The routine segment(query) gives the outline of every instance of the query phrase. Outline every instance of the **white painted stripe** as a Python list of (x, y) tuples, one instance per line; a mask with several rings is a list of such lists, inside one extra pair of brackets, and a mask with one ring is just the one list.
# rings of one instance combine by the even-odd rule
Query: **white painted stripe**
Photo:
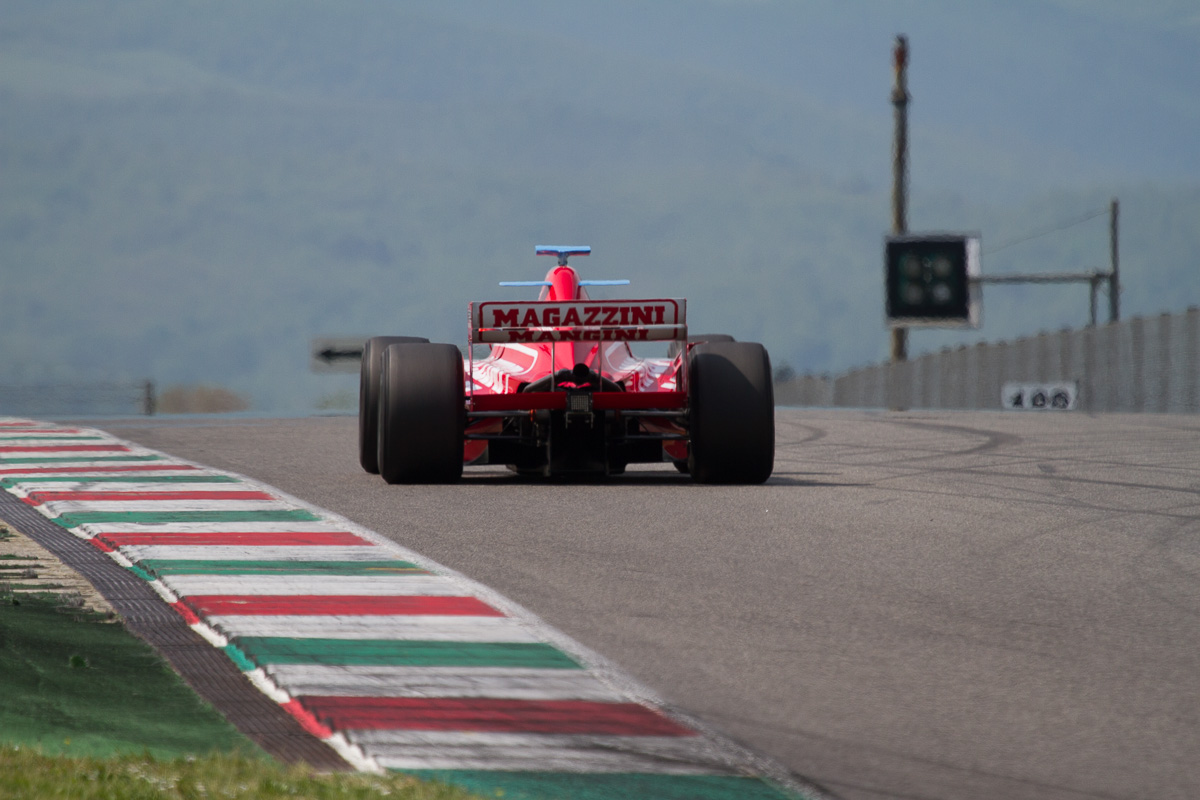
[(468, 769), (582, 772), (648, 772), (662, 774), (733, 774), (737, 768), (708, 741), (699, 736), (671, 737), (600, 736), (439, 731), (384, 731), (350, 730), (345, 735), (383, 766), (394, 769)]
[(103, 444), (117, 442), (111, 436), (103, 435), (98, 432), (46, 430), (30, 431), (12, 431), (0, 429), (0, 444), (6, 443), (23, 444), (35, 444), (39, 442), (49, 442), (59, 444), (66, 440), (77, 440), (81, 443)]
[(165, 576), (163, 580), (177, 593), (184, 596), (199, 595), (347, 595), (370, 596), (457, 596), (463, 588), (446, 577), (424, 575), (347, 576), (321, 575), (209, 575), (188, 574)]
[[(143, 477), (158, 474), (169, 475), (190, 474), (204, 474), (203, 470), (192, 470), (170, 469), (170, 467), (185, 466), (184, 462), (159, 459), (151, 461), (98, 461), (93, 457), (46, 463), (12, 463), (0, 459), (0, 468), (11, 472), (0, 477), (17, 478), (27, 476), (32, 479), (54, 476), (133, 474)], [(147, 466), (147, 469), (142, 469), (114, 472), (111, 468)], [(127, 454), (114, 452), (113, 456), (122, 456)]]
[(293, 695), (365, 697), (478, 697), (537, 700), (582, 700), (608, 702), (620, 702), (627, 699), (622, 693), (583, 670), (482, 667), (411, 667), (355, 666), (349, 667), (303, 664), (270, 664), (265, 670)]
[[(106, 533), (193, 533), (224, 532), (312, 532), (345, 531), (349, 529), (336, 522), (323, 520), (307, 521), (293, 521), (271, 522), (166, 522), (158, 523), (116, 522), (94, 523), (87, 527), (93, 527)], [(349, 531), (358, 535), (358, 531)]]
[(169, 604), (173, 604), (179, 601), (179, 597), (167, 586), (161, 581), (157, 580), (153, 580), (148, 583), (152, 589)]
[(323, 740), (357, 770), (374, 774), (385, 774), (385, 770), (373, 759), (366, 755), (360, 747), (351, 743), (342, 733), (337, 732)]
[(157, 512), (206, 511), (286, 511), (297, 510), (295, 506), (276, 500), (123, 500), (119, 501), (56, 501), (43, 503), (38, 506), (45, 515), (53, 517), (77, 513), (100, 512)]
[(529, 631), (514, 620), (501, 617), (473, 617), (438, 615), (374, 616), (235, 615), (206, 615), (204, 620), (228, 637), (249, 636), (303, 638), (327, 638), (353, 640), (376, 639), (394, 640), (529, 643), (539, 641)]
[[(360, 746), (350, 742), (343, 732), (333, 732), (330, 736), (322, 737), (322, 741), (333, 749), (357, 771), (383, 775), (384, 771), (373, 759), (366, 755)], [(280, 686), (261, 667), (245, 673), (251, 683), (275, 702), (281, 705), (289, 704), (294, 698), (287, 690)]]
[[(23, 493), (42, 492), (187, 492), (259, 491), (259, 487), (237, 482), (228, 483), (188, 482), (165, 481), (161, 482), (106, 482), (102, 477), (84, 481), (40, 482), (35, 480), (23, 481), (13, 487)], [(200, 474), (188, 472), (186, 476), (191, 477)]]
[(133, 566), (133, 562), (118, 551), (110, 551), (108, 554), (111, 559), (124, 568), (129, 568)]
[[(502, 753), (489, 751), (477, 757), (458, 757), (450, 755), (400, 753), (395, 755), (364, 748), (368, 756), (387, 770), (406, 771), (423, 770), (456, 770), (520, 772), (524, 771), (570, 773), (650, 773), (664, 775), (711, 775), (747, 777), (746, 773), (729, 769), (717, 769), (691, 765), (685, 762), (662, 761), (649, 757), (581, 751), (567, 754), (559, 757), (549, 752), (516, 750), (509, 759)], [(589, 783), (585, 774), (581, 779), (583, 786)]]
[[(44, 442), (40, 444), (35, 442), (10, 442), (2, 445), (6, 450), (0, 453), (0, 458), (6, 459), (23, 458), (71, 459), (86, 463), (103, 458), (159, 455), (155, 452), (115, 439), (82, 442)], [(111, 447), (123, 447), (127, 449), (100, 450), (90, 449), (96, 446)], [(56, 466), (71, 462), (57, 461), (46, 466)], [(48, 445), (63, 449), (48, 450), (40, 449)], [(38, 466), (35, 464), (19, 464), (15, 466)], [(100, 463), (139, 463), (137, 462), (109, 462)]]
[(21, 458), (65, 458), (75, 456), (81, 458), (93, 459), (104, 456), (123, 456), (132, 454), (127, 450), (118, 448), (129, 446), (114, 439), (89, 439), (79, 435), (51, 437), (38, 434), (38, 438), (0, 438), (0, 458), (6, 459)]
[(261, 668), (258, 668), (244, 673), (253, 684), (274, 701), (279, 704), (285, 704), (293, 698), (287, 692), (276, 685)]
[(580, 734), (404, 729), (368, 729), (348, 729), (347, 737), (362, 747), (418, 747), (481, 748), (488, 747), (517, 748), (521, 747), (567, 749), (596, 746), (612, 751), (669, 754), (682, 753), (707, 755), (704, 738), (697, 736)]
[[(80, 477), (93, 476), (99, 477), (125, 473), (108, 473), (108, 471), (97, 471), (99, 464), (90, 464), (78, 469), (69, 468), (59, 469), (60, 464), (53, 464), (54, 469), (47, 471), (41, 471), (35, 475), (31, 473), (31, 469), (45, 469), (36, 465), (22, 464), (13, 465), (0, 462), (0, 470), (10, 470), (17, 467), (24, 468), (16, 473), (8, 474), (0, 473), (0, 479), (5, 479), (16, 482), (26, 476), (41, 479), (45, 477)], [(174, 475), (203, 475), (200, 471), (184, 470), (180, 469), (160, 471), (156, 470), (138, 471), (137, 476), (142, 477), (148, 477)], [(17, 486), (23, 486), (25, 481), (21, 481)]]
[(196, 632), (216, 648), (223, 648), (229, 645), (229, 640), (208, 625), (203, 623), (194, 623), (189, 626), (192, 630)]
[(366, 546), (272, 546), (268, 547), (139, 545), (130, 545), (118, 549), (134, 561), (153, 560), (188, 560), (305, 561), (352, 561), (357, 562), (398, 560), (396, 554), (378, 545)]

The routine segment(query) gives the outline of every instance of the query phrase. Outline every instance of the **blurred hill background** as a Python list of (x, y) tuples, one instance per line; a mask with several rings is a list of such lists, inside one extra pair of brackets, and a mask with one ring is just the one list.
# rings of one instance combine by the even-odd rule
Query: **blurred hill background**
[[(910, 229), (981, 231), (985, 273), (1089, 270), (1108, 266), (1107, 216), (1028, 240), (1121, 200), (1122, 315), (1178, 311), (1200, 300), (1200, 11), (1191, 0), (976, 0), (503, 0), (172, 0), (6, 0), (0, 31), (0, 377), (3, 382), (136, 378), (227, 386), (265, 412), (301, 412), (353, 393), (357, 377), (309, 374), (309, 340), (316, 336), (395, 333), (462, 343), (468, 301), (523, 294), (495, 286), (497, 279), (540, 279), (551, 262), (532, 256), (535, 243), (590, 244), (595, 254), (577, 265), (590, 277), (632, 279), (636, 295), (688, 297), (691, 327), (764, 342), (778, 367), (833, 372), (886, 358), (880, 240), (890, 224), (891, 46), (897, 32), (910, 39)], [(914, 332), (909, 352), (1086, 324), (1087, 288), (988, 287), (980, 332)]]

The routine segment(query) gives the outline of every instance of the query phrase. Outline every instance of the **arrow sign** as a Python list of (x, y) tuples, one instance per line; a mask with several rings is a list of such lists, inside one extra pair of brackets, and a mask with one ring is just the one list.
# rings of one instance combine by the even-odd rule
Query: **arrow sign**
[(335, 361), (348, 360), (357, 361), (361, 359), (363, 351), (363, 347), (343, 349), (336, 349), (331, 347), (327, 347), (316, 354), (316, 356), (326, 363), (332, 365)]
[(310, 350), (310, 369), (316, 373), (354, 373), (359, 371), (365, 342), (368, 337), (320, 337), (312, 340)]

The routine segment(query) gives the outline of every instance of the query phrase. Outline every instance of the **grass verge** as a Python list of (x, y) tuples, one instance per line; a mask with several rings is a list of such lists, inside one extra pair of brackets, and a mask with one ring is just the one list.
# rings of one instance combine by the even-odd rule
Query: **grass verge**
[(50, 756), (30, 748), (0, 744), (0, 797), (23, 800), (274, 800), (281, 798), (315, 800), (468, 800), (473, 796), (443, 784), (421, 782), (403, 775), (376, 776), (357, 773), (316, 774), (303, 767), (285, 767), (274, 762), (235, 754), (214, 754), (204, 757), (163, 760), (144, 755), (121, 755), (110, 758)]
[(275, 798), (305, 798), (311, 800), (468, 800), (473, 796), (463, 790), (402, 775), (317, 774), (307, 767), (283, 766), (273, 760), (193, 692), (152, 648), (103, 614), (82, 609), (62, 595), (16, 593), (0, 585), (0, 799), (17, 800), (271, 800)]
[(0, 740), (38, 748), (44, 753), (102, 757), (124, 753), (147, 754), (164, 758), (212, 752), (238, 752), (264, 759), (266, 755), (228, 723), (218, 712), (198, 697), (150, 646), (100, 614), (66, 604), (62, 595), (0, 592)]

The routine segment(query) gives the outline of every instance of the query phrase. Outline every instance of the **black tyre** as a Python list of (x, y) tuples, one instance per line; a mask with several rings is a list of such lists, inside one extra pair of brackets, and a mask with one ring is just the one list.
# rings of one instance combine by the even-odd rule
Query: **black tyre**
[(765, 482), (773, 470), (774, 450), (774, 403), (770, 361), (766, 350), (760, 343), (708, 342), (692, 349), (689, 376), (689, 394), (690, 444), (688, 466), (695, 481), (702, 483), (728, 483), (753, 484)]
[(447, 344), (400, 344), (388, 345), (383, 354), (380, 385), (378, 435), (378, 464), (380, 473), (388, 484), (402, 483), (447, 482), (459, 479), (462, 473), (465, 419), (463, 359), (457, 347)]
[(359, 445), (360, 463), (366, 472), (377, 475), (379, 471), (377, 456), (378, 446), (378, 416), (380, 377), (384, 349), (391, 344), (406, 343), (427, 343), (428, 339), (418, 337), (385, 336), (370, 338), (364, 346), (360, 372)]
[[(692, 344), (703, 342), (735, 342), (734, 337), (726, 334), (694, 334), (687, 337), (687, 343)], [(668, 350), (668, 358), (673, 358), (683, 349), (683, 345), (679, 342), (672, 342)]]

